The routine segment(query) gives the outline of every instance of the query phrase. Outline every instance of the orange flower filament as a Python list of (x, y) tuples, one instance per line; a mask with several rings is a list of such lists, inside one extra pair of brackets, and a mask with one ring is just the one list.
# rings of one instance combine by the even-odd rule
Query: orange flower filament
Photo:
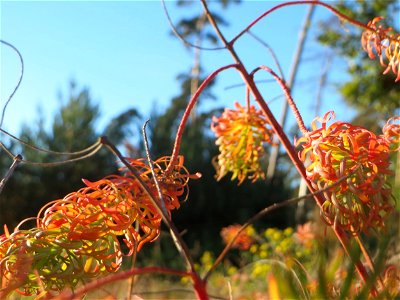
[(217, 138), (216, 143), (219, 147), (220, 153), (215, 164), (217, 172), (216, 177), (218, 181), (225, 176), (228, 172), (232, 172), (232, 180), (237, 178), (240, 184), (247, 178), (252, 180), (253, 182), (260, 178), (264, 180), (265, 176), (260, 164), (260, 161), (265, 155), (263, 144), (271, 141), (272, 130), (267, 127), (268, 123), (261, 111), (252, 106), (248, 108), (242, 107), (239, 103), (235, 103), (235, 110), (226, 109), (219, 118), (213, 116), (213, 121), (211, 127)]
[(380, 57), (380, 61), (381, 65), (387, 67), (383, 73), (383, 74), (387, 74), (390, 70), (397, 75), (395, 82), (400, 81), (400, 34), (395, 33), (391, 34), (392, 28), (386, 28), (381, 25), (377, 26), (376, 24), (382, 20), (382, 17), (377, 17), (370, 21), (367, 25), (375, 31), (371, 31), (367, 30), (363, 32), (361, 40), (362, 47), (368, 54), (371, 59), (375, 59), (376, 55)]
[[(382, 227), (387, 216), (393, 209), (391, 187), (387, 182), (388, 176), (392, 173), (389, 169), (390, 162), (389, 157), (389, 141), (383, 136), (378, 136), (364, 128), (356, 126), (343, 122), (336, 122), (327, 127), (327, 122), (334, 117), (334, 112), (329, 112), (321, 119), (317, 118), (312, 125), (313, 130), (298, 140), (297, 145), (301, 144), (303, 149), (299, 154), (300, 159), (305, 163), (308, 159), (310, 163), (307, 167), (307, 176), (316, 190), (321, 189), (336, 182), (342, 177), (349, 176), (346, 180), (324, 193), (325, 201), (322, 208), (322, 215), (329, 224), (341, 226), (348, 231), (355, 234), (361, 231), (367, 232), (372, 228)], [(317, 128), (316, 121), (321, 122), (321, 127)]]

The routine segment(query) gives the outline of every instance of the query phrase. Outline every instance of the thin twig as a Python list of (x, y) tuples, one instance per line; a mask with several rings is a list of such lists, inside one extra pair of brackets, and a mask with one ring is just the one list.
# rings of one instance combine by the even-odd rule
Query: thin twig
[(139, 172), (125, 159), (117, 148), (110, 142), (106, 136), (101, 137), (101, 143), (105, 145), (114, 155), (116, 155), (132, 174), (141, 186), (155, 207), (162, 218), (163, 221), (171, 231), (173, 233), (172, 238), (177, 240), (175, 244), (177, 247), (179, 252), (183, 257), (187, 265), (187, 267), (192, 273), (196, 273), (193, 260), (191, 256), (188, 248), (186, 244), (183, 240), (175, 226), (170, 219), (168, 215), (164, 214), (159, 201), (155, 197), (141, 177)]
[[(35, 166), (48, 167), (52, 167), (66, 164), (74, 162), (88, 158), (92, 156), (98, 152), (102, 147), (102, 144), (99, 143), (92, 151), (86, 154), (79, 157), (69, 159), (55, 162), (36, 162), (23, 159), (20, 160), (21, 163), (27, 164)], [(14, 158), (15, 156), (4, 144), (0, 142), (0, 146), (10, 157)]]
[[(224, 90), (227, 90), (235, 88), (244, 87), (246, 86), (246, 84), (242, 82), (242, 83), (233, 84), (225, 87), (224, 86)], [(273, 79), (269, 79), (265, 80), (258, 80), (254, 82), (258, 84), (263, 83), (268, 83), (275, 82), (275, 80)]]
[(220, 47), (204, 47), (191, 43), (184, 38), (178, 31), (173, 22), (170, 16), (164, 0), (161, 1), (163, 8), (164, 12), (170, 27), (175, 36), (186, 46), (202, 50), (212, 51), (217, 50), (221, 50), (226, 48), (224, 46)]
[(11, 44), (5, 41), (0, 39), (0, 42), (9, 47), (13, 49), (17, 54), (20, 60), (21, 66), (21, 71), (20, 76), (16, 85), (14, 89), (10, 95), (5, 103), (3, 108), (1, 117), (0, 122), (0, 127), (1, 129), (4, 120), (6, 109), (11, 100), (21, 84), (24, 73), (24, 63), (23, 58), (21, 54), (17, 48)]
[(278, 69), (279, 74), (282, 79), (285, 80), (284, 73), (280, 63), (277, 57), (275, 52), (271, 46), (256, 35), (250, 31), (247, 32), (247, 33), (262, 45), (267, 48), (274, 62)]
[(0, 132), (4, 133), (21, 144), (31, 149), (41, 152), (49, 154), (60, 155), (68, 155), (73, 156), (78, 155), (89, 152), (100, 144), (100, 139), (99, 139), (93, 144), (81, 150), (72, 152), (61, 152), (45, 149), (32, 145), (29, 143), (17, 137), (3, 129), (0, 128)]
[(159, 183), (157, 179), (157, 175), (154, 168), (154, 165), (151, 158), (150, 153), (148, 142), (147, 134), (146, 131), (146, 127), (149, 122), (147, 119), (143, 126), (142, 131), (143, 136), (144, 140), (144, 144), (147, 158), (149, 166), (150, 167), (153, 178), (158, 194), (161, 204), (161, 208), (166, 216), (169, 216), (165, 203), (164, 197)]
[(2, 180), (1, 179), (0, 186), (0, 195), (5, 185), (14, 172), (18, 165), (21, 163), (22, 158), (23, 157), (19, 154), (14, 157), (13, 162)]

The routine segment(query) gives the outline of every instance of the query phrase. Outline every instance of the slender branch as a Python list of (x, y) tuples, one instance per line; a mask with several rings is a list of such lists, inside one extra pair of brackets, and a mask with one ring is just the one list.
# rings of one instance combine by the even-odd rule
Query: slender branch
[[(48, 167), (52, 167), (60, 165), (62, 165), (74, 162), (85, 159), (92, 156), (98, 152), (102, 147), (102, 144), (97, 144), (95, 148), (90, 152), (86, 154), (79, 157), (69, 159), (61, 161), (55, 162), (35, 162), (23, 159), (20, 160), (21, 163), (27, 164), (35, 166)], [(11, 157), (15, 157), (11, 151), (2, 143), (0, 141), (0, 147)]]
[(210, 51), (219, 50), (225, 49), (225, 47), (204, 47), (191, 43), (184, 38), (178, 31), (173, 22), (166, 6), (165, 0), (161, 0), (164, 12), (170, 27), (175, 36), (186, 46), (202, 50), (206, 50)]
[(206, 280), (214, 269), (218, 266), (231, 248), (234, 242), (245, 229), (256, 221), (265, 216), (269, 213), (277, 209), (293, 204), (297, 203), (302, 200), (312, 198), (317, 195), (323, 193), (336, 186), (351, 176), (358, 171), (358, 168), (352, 172), (347, 175), (340, 178), (334, 183), (312, 193), (308, 194), (298, 197), (289, 199), (279, 203), (275, 203), (263, 209), (253, 216), (246, 221), (227, 244), (204, 277), (204, 280)]
[(23, 157), (19, 154), (14, 157), (13, 162), (10, 167), (7, 171), (3, 179), (1, 180), (0, 185), (0, 195), (5, 185), (14, 172), (18, 165), (21, 163), (22, 158)]
[(0, 128), (0, 132), (4, 133), (21, 144), (31, 149), (41, 152), (49, 154), (60, 155), (68, 155), (73, 156), (78, 155), (89, 152), (91, 150), (96, 147), (100, 144), (100, 139), (99, 139), (93, 144), (81, 150), (72, 152), (61, 152), (45, 149), (32, 145), (29, 143), (13, 135), (5, 130)]
[(168, 212), (165, 203), (164, 197), (159, 183), (157, 179), (157, 175), (154, 169), (154, 167), (150, 154), (149, 148), (147, 135), (146, 131), (146, 127), (149, 122), (147, 119), (142, 128), (142, 132), (144, 139), (144, 144), (147, 158), (149, 166), (150, 167), (153, 178), (158, 194), (161, 204), (161, 208), (166, 216), (168, 216)]
[(363, 29), (371, 31), (375, 31), (374, 29), (362, 23), (347, 16), (331, 6), (325, 3), (318, 1), (294, 1), (290, 2), (287, 2), (277, 5), (265, 12), (252, 22), (242, 31), (231, 40), (229, 44), (234, 44), (241, 36), (247, 32), (256, 24), (262, 19), (274, 11), (286, 6), (301, 5), (305, 4), (306, 5), (318, 5), (322, 6), (326, 8), (339, 17), (347, 21), (352, 24), (357, 26)]
[(176, 243), (179, 252), (183, 257), (187, 265), (187, 268), (193, 273), (195, 273), (195, 270), (193, 261), (186, 244), (183, 240), (178, 231), (170, 219), (168, 215), (165, 214), (161, 207), (160, 202), (154, 196), (145, 182), (144, 182), (139, 173), (122, 155), (116, 147), (110, 142), (106, 136), (103, 136), (101, 139), (102, 144), (103, 144), (115, 155), (116, 155), (132, 174), (142, 187), (145, 192), (150, 199), (160, 215), (163, 221), (171, 231), (173, 239), (176, 239)]
[(219, 68), (210, 74), (202, 83), (198, 89), (193, 95), (187, 106), (177, 130), (174, 146), (172, 153), (170, 162), (165, 172), (170, 172), (176, 161), (179, 154), (180, 146), (182, 135), (188, 119), (189, 119), (191, 111), (196, 103), (200, 95), (210, 82), (221, 72), (227, 69), (237, 67), (236, 63), (225, 66)]
[[(234, 84), (224, 87), (224, 90), (227, 90), (235, 88), (242, 87), (246, 86), (246, 84), (242, 82), (240, 83)], [(266, 80), (259, 80), (255, 81), (257, 84), (264, 83), (277, 82), (273, 79), (268, 79)]]
[(299, 127), (303, 134), (306, 134), (308, 131), (306, 127), (299, 111), (290, 93), (290, 91), (288, 87), (285, 83), (283, 79), (278, 76), (273, 70), (268, 67), (264, 66), (259, 66), (261, 67), (258, 67), (250, 73), (251, 76), (255, 76), (254, 75), (257, 71), (261, 69), (266, 71), (270, 73), (278, 83), (282, 89), (289, 105), (291, 108), (297, 121)]
[(1, 117), (0, 122), (0, 128), (2, 127), (5, 115), (6, 109), (11, 100), (21, 84), (24, 73), (24, 63), (23, 58), (21, 54), (17, 48), (11, 44), (5, 41), (0, 39), (0, 42), (5, 45), (13, 49), (17, 54), (19, 58), (21, 65), (21, 71), (20, 76), (16, 85), (14, 89), (10, 95), (5, 103), (3, 108)]
[(280, 63), (277, 57), (275, 52), (271, 46), (256, 35), (253, 33), (249, 31), (247, 33), (262, 45), (267, 48), (267, 49), (271, 56), (273, 60), (273, 61), (277, 67), (280, 77), (284, 80), (285, 80), (284, 73)]

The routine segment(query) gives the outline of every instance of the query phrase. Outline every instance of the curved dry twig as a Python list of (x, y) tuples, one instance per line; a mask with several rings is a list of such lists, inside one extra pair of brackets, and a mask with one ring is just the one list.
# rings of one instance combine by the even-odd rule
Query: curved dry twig
[[(89, 150), (91, 150), (91, 151), (81, 156), (73, 158), (60, 161), (52, 162), (37, 162), (26, 160), (21, 158), (20, 161), (22, 163), (31, 165), (35, 166), (48, 167), (52, 167), (70, 163), (88, 158), (92, 156), (98, 152), (102, 147), (103, 146), (100, 142), (96, 142), (95, 144), (91, 146)], [(12, 158), (16, 157), (15, 156), (4, 144), (0, 142), (0, 148), (1, 148)]]
[(30, 149), (49, 154), (60, 155), (67, 155), (74, 156), (83, 154), (88, 152), (97, 147), (100, 143), (100, 139), (99, 139), (93, 144), (81, 150), (72, 152), (64, 152), (56, 151), (45, 149), (32, 145), (29, 143), (17, 137), (5, 130), (1, 128), (0, 127), (0, 131), (19, 143)]
[(21, 163), (22, 158), (23, 157), (19, 154), (14, 157), (13, 162), (10, 167), (7, 171), (3, 179), (1, 180), (0, 185), (0, 195), (5, 185), (19, 164)]
[(162, 6), (166, 17), (172, 31), (177, 38), (186, 46), (197, 49), (209, 51), (220, 50), (225, 49), (225, 46), (217, 47), (204, 47), (193, 44), (188, 41), (179, 33), (172, 20), (169, 13), (165, 3), (165, 0), (161, 0)]
[(185, 242), (184, 242), (175, 226), (170, 219), (167, 213), (166, 215), (161, 207), (160, 203), (155, 197), (141, 177), (137, 170), (125, 159), (117, 148), (110, 142), (106, 136), (101, 137), (101, 143), (107, 147), (113, 154), (117, 156), (120, 161), (125, 165), (142, 187), (144, 191), (152, 202), (155, 207), (162, 218), (163, 221), (167, 226), (170, 229), (172, 237), (179, 252), (183, 257), (187, 265), (187, 267), (192, 273), (196, 274), (193, 260), (191, 256), (188, 248)]
[(142, 132), (144, 140), (144, 144), (147, 158), (148, 162), (153, 178), (161, 204), (161, 208), (166, 216), (168, 216), (169, 215), (167, 211), (163, 194), (159, 183), (157, 180), (157, 175), (154, 169), (154, 165), (151, 158), (150, 153), (147, 135), (146, 130), (147, 124), (148, 124), (150, 120), (146, 120), (142, 128)]
[(24, 73), (24, 63), (23, 58), (21, 54), (17, 48), (13, 45), (5, 41), (0, 39), (0, 42), (5, 45), (9, 47), (14, 50), (17, 54), (20, 60), (21, 66), (21, 71), (19, 79), (14, 89), (10, 95), (5, 103), (3, 108), (1, 117), (0, 122), (0, 128), (1, 128), (3, 123), (6, 110), (7, 107), (11, 100), (21, 84)]
[(285, 79), (283, 70), (280, 64), (275, 52), (271, 46), (256, 35), (250, 31), (247, 31), (247, 35), (248, 34), (252, 37), (258, 42), (266, 48), (270, 54), (276, 66), (277, 66), (280, 77), (285, 81), (286, 81)]

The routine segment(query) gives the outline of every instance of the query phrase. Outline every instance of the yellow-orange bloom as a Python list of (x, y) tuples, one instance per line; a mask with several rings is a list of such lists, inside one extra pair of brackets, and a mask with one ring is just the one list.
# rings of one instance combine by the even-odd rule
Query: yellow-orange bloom
[(235, 103), (235, 110), (225, 109), (223, 113), (219, 118), (213, 117), (211, 128), (217, 138), (216, 143), (219, 147), (220, 153), (214, 163), (217, 172), (216, 177), (218, 181), (225, 176), (228, 172), (232, 172), (232, 180), (237, 178), (240, 184), (247, 178), (252, 180), (253, 182), (260, 178), (264, 180), (265, 174), (259, 161), (265, 156), (264, 143), (271, 142), (271, 138), (272, 132), (266, 119), (261, 111), (252, 106), (248, 107), (242, 107), (239, 103)]
[[(243, 230), (235, 240), (232, 245), (232, 248), (237, 248), (241, 250), (249, 250), (254, 241), (252, 235), (251, 237), (251, 233), (255, 230), (250, 226)], [(232, 241), (232, 240), (236, 235), (240, 229), (242, 225), (236, 224), (225, 227), (221, 230), (221, 236), (225, 244), (227, 244)]]
[[(333, 112), (329, 112), (322, 118), (317, 118), (312, 125), (313, 130), (298, 140), (297, 145), (301, 144), (303, 149), (298, 155), (303, 162), (310, 161), (306, 169), (308, 177), (316, 191), (336, 182), (343, 177), (348, 176), (347, 180), (323, 193), (325, 200), (322, 209), (322, 214), (328, 223), (337, 225), (354, 234), (362, 231), (367, 232), (371, 229), (376, 229), (383, 226), (385, 218), (393, 209), (391, 189), (387, 179), (391, 174), (389, 167), (390, 163), (389, 154), (389, 142), (384, 136), (378, 136), (364, 128), (343, 122), (336, 122), (327, 127), (328, 121), (335, 116)], [(321, 122), (321, 127), (317, 128), (316, 121)]]
[(391, 34), (392, 28), (386, 28), (381, 25), (377, 26), (376, 24), (382, 20), (382, 17), (376, 17), (366, 25), (375, 30), (373, 31), (367, 30), (363, 32), (361, 40), (362, 47), (368, 54), (371, 59), (375, 59), (376, 55), (379, 56), (381, 65), (387, 67), (383, 73), (383, 74), (387, 74), (391, 70), (396, 76), (396, 82), (400, 80), (400, 34), (395, 33)]

